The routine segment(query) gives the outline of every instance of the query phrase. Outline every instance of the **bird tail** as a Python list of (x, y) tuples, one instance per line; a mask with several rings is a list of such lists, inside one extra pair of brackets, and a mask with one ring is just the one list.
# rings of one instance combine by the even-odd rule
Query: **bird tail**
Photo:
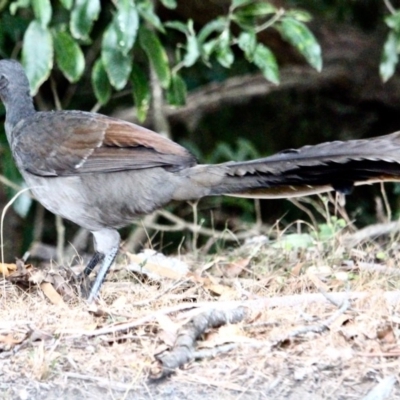
[(243, 162), (231, 162), (214, 165), (201, 165), (191, 168), (190, 179), (195, 186), (205, 189), (203, 195), (227, 195), (252, 198), (272, 198), (295, 197), (335, 190), (346, 194), (350, 192), (354, 186), (382, 181), (400, 181), (400, 131), (389, 135), (368, 139), (328, 142), (312, 146), (307, 146), (297, 149), (286, 150), (269, 157)]

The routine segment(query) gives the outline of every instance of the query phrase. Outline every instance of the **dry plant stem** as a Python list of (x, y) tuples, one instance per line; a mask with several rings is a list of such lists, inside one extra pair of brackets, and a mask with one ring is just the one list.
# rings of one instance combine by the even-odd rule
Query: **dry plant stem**
[(0, 236), (1, 256), (1, 261), (3, 265), (4, 263), (4, 220), (6, 212), (19, 196), (29, 190), (30, 190), (30, 188), (26, 188), (21, 190), (15, 195), (12, 198), (5, 206), (2, 211), (1, 215), (0, 228)]
[(41, 242), (43, 233), (44, 225), (45, 208), (39, 203), (37, 202), (36, 204), (34, 220), (33, 237), (33, 242)]
[(55, 221), (56, 225), (57, 239), (57, 258), (59, 263), (63, 263), (64, 253), (65, 233), (65, 226), (62, 218), (58, 215), (56, 215)]
[[(196, 202), (190, 202), (189, 204), (191, 205), (193, 213), (193, 225), (197, 226), (201, 226), (199, 225), (198, 216), (198, 201), (194, 201)], [(198, 231), (194, 231), (193, 233), (192, 240), (192, 250), (196, 256), (198, 251), (197, 246), (198, 238), (199, 234)]]
[(385, 183), (381, 181), (380, 186), (381, 192), (383, 200), (385, 205), (387, 216), (387, 222), (391, 221), (392, 219), (392, 211), (390, 206), (385, 188)]
[[(353, 228), (351, 229), (356, 230), (356, 228), (353, 221), (349, 216), (345, 208), (345, 203), (346, 195), (336, 192), (336, 196), (332, 196), (332, 192), (328, 193), (328, 197), (332, 204), (334, 205), (335, 209), (335, 215), (339, 214), (341, 218), (345, 221), (348, 228)], [(343, 200), (343, 204), (341, 204), (341, 197)]]
[(90, 232), (85, 229), (81, 228), (80, 228), (75, 235), (69, 245), (65, 252), (67, 259), (71, 258), (75, 255), (79, 255), (85, 251), (89, 239), (90, 233)]
[(384, 3), (386, 7), (391, 14), (395, 14), (396, 12), (396, 10), (393, 5), (392, 5), (390, 0), (384, 0)]
[(290, 202), (302, 211), (307, 214), (308, 218), (309, 217), (312, 224), (315, 229), (318, 229), (318, 224), (313, 214), (307, 207), (302, 204), (301, 203), (298, 199), (293, 198), (287, 200), (290, 201)]
[(146, 228), (162, 231), (170, 232), (181, 231), (185, 229), (202, 235), (225, 240), (229, 240), (238, 241), (242, 239), (246, 239), (255, 235), (255, 232), (251, 230), (237, 233), (234, 233), (228, 230), (222, 231), (217, 231), (213, 229), (207, 228), (188, 222), (173, 214), (165, 210), (160, 210), (155, 213), (167, 219), (173, 223), (173, 225), (166, 225), (151, 223), (146, 223)]
[(0, 182), (6, 186), (7, 186), (17, 191), (24, 189), (19, 185), (18, 185), (15, 183), (9, 180), (9, 179), (2, 175), (0, 175)]
[(124, 247), (130, 251), (134, 253), (142, 247), (145, 242), (149, 240), (149, 237), (147, 232), (147, 228), (153, 224), (154, 224), (157, 218), (157, 213), (153, 213), (145, 217), (139, 222), (135, 224), (136, 228), (132, 230), (128, 238), (125, 243)]
[(166, 377), (176, 369), (191, 361), (193, 358), (196, 341), (206, 330), (230, 323), (237, 323), (243, 321), (249, 313), (246, 307), (241, 306), (235, 309), (225, 310), (219, 310), (213, 309), (202, 313), (196, 316), (182, 327), (179, 331), (178, 335), (173, 347), (170, 351), (162, 353), (155, 356), (159, 363), (151, 372), (151, 379), (160, 379)]
[(261, 200), (259, 199), (254, 199), (254, 206), (256, 222), (256, 225), (259, 229), (262, 225), (262, 217), (261, 204)]

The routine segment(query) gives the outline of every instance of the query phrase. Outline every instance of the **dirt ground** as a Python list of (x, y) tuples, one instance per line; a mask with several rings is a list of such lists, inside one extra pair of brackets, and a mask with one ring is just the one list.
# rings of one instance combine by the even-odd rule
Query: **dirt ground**
[[(400, 399), (400, 299), (400, 271), (397, 267), (400, 254), (396, 237), (381, 243), (374, 241), (351, 247), (342, 245), (337, 236), (326, 241), (314, 241), (310, 235), (288, 235), (274, 243), (262, 237), (215, 255), (193, 255), (176, 258), (146, 253), (140, 256), (126, 255), (114, 268), (102, 290), (98, 305), (87, 305), (84, 300), (54, 294), (45, 283), (56, 286), (49, 276), (58, 276), (55, 267), (46, 274), (38, 266), (26, 266), (25, 271), (30, 287), (25, 287), (11, 278), (17, 271), (10, 266), (0, 290), (0, 399), (204, 399)], [(163, 380), (152, 379), (163, 367), (157, 356), (172, 351), (182, 329), (197, 317), (218, 308), (221, 313), (234, 312), (244, 306), (246, 316), (238, 323), (206, 328), (197, 340), (194, 349), (187, 348), (191, 359)]]

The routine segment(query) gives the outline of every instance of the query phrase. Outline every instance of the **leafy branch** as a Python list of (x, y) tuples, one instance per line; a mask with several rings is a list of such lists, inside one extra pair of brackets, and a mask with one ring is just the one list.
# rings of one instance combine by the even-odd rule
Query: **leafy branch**
[[(152, 0), (126, 0), (114, 1), (109, 4), (101, 4), (99, 0), (60, 0), (58, 4), (49, 0), (16, 0), (10, 4), (9, 11), (12, 17), (17, 18), (18, 14), (30, 16), (22, 41), (22, 58), (31, 86), (31, 93), (36, 94), (41, 86), (49, 77), (56, 65), (68, 81), (72, 83), (80, 82), (89, 63), (85, 56), (93, 41), (100, 37), (101, 46), (91, 68), (91, 81), (97, 101), (102, 105), (109, 103), (113, 90), (121, 91), (130, 83), (139, 120), (145, 120), (149, 107), (151, 94), (148, 82), (146, 63), (151, 64), (159, 80), (169, 104), (177, 106), (184, 104), (186, 99), (186, 85), (180, 71), (200, 63), (210, 67), (212, 59), (225, 68), (230, 68), (238, 55), (235, 46), (242, 52), (246, 60), (258, 67), (268, 81), (279, 84), (279, 67), (275, 56), (271, 50), (257, 39), (259, 33), (271, 28), (276, 29), (284, 39), (297, 49), (311, 66), (320, 71), (322, 67), (321, 49), (314, 36), (304, 23), (310, 21), (310, 15), (304, 11), (279, 9), (267, 2), (259, 0), (232, 0), (227, 14), (216, 17), (198, 30), (192, 21), (162, 21), (156, 11)], [(170, 29), (184, 34), (185, 43), (171, 44), (167, 34)], [(171, 10), (177, 7), (176, 0), (162, 0), (161, 4)]]

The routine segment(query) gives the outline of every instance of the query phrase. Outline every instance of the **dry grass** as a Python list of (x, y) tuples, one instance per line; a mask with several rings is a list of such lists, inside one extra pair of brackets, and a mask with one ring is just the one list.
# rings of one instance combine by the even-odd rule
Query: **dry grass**
[[(181, 258), (191, 269), (179, 279), (167, 278), (161, 269), (161, 277), (151, 280), (140, 274), (129, 272), (123, 262), (111, 273), (102, 290), (102, 298), (98, 307), (87, 306), (83, 300), (75, 300), (65, 305), (53, 305), (36, 285), (27, 290), (4, 282), (0, 292), (0, 395), (5, 399), (61, 398), (66, 399), (178, 399), (183, 398), (264, 399), (341, 399), (362, 398), (384, 378), (399, 378), (400, 364), (400, 314), (399, 305), (385, 299), (383, 292), (399, 290), (400, 272), (397, 268), (399, 255), (397, 241), (393, 238), (386, 243), (370, 242), (358, 248), (348, 249), (340, 244), (340, 234), (325, 241), (315, 241), (301, 248), (292, 248), (285, 242), (287, 235), (282, 237), (280, 246), (260, 240), (214, 255)], [(152, 383), (148, 375), (155, 363), (155, 355), (172, 345), (177, 329), (195, 313), (188, 306), (193, 303), (212, 302), (221, 305), (238, 301), (250, 305), (251, 315), (246, 321), (235, 326), (211, 330), (198, 341), (197, 359), (162, 382)], [(309, 303), (303, 301), (308, 294), (323, 292), (367, 292), (368, 296), (351, 301), (348, 308), (339, 313), (326, 330), (325, 321), (336, 313), (339, 308), (327, 300)], [(298, 294), (296, 305), (285, 305), (284, 301), (273, 307), (265, 299), (283, 298)], [(390, 396), (373, 398), (400, 398), (400, 387), (389, 380), (382, 382), (390, 392)], [(127, 330), (118, 328), (129, 321), (136, 327)], [(168, 313), (175, 305), (182, 308)], [(104, 327), (109, 333), (97, 334)], [(321, 330), (312, 330), (309, 326), (318, 326)]]

